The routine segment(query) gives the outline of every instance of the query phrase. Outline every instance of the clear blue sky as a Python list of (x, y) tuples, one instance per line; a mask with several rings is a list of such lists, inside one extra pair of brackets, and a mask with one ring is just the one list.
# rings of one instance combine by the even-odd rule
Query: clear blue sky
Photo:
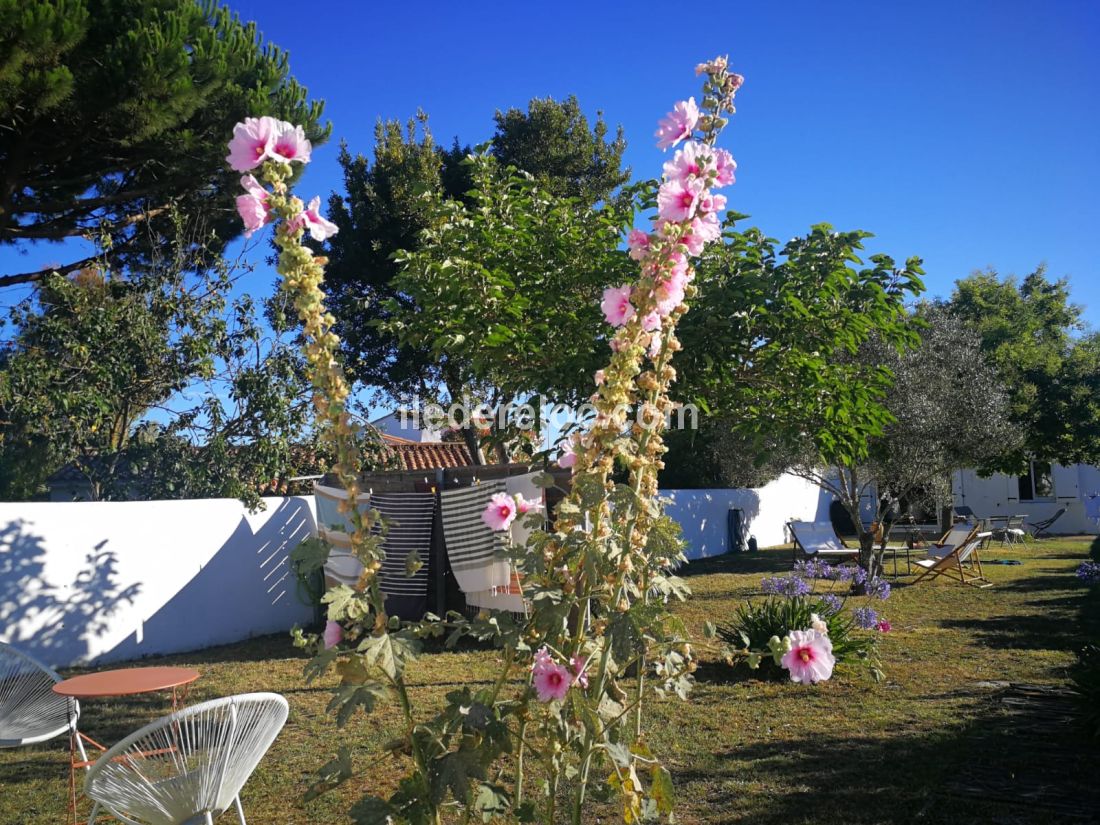
[(475, 143), (490, 137), (495, 109), (524, 105), (533, 96), (576, 96), (589, 114), (601, 108), (610, 124), (623, 124), (628, 144), (627, 161), (637, 177), (656, 176), (663, 157), (651, 139), (656, 120), (677, 99), (697, 89), (692, 67), (703, 58), (729, 53), (733, 67), (747, 77), (725, 142), (739, 162), (738, 182), (729, 192), (731, 205), (775, 237), (785, 240), (818, 221), (875, 232), (874, 251), (924, 258), (930, 294), (947, 294), (955, 280), (982, 266), (1023, 275), (1045, 260), (1053, 277), (1067, 276), (1092, 325), (1100, 326), (1100, 6), (1093, 0), (953, 2), (725, 2), (680, 6), (664, 3), (315, 3), (308, 13), (287, 14), (277, 3), (235, 0), (232, 6), (290, 53), (293, 72), (326, 106), (334, 127), (334, 144), (319, 151), (303, 183), (303, 194), (339, 187), (335, 142), (344, 137), (355, 151), (369, 152), (376, 118), (406, 118), (422, 106), (438, 140)]
[[(489, 138), (495, 109), (526, 105), (530, 97), (576, 94), (590, 115), (600, 108), (611, 125), (622, 124), (629, 144), (627, 160), (637, 178), (657, 175), (663, 156), (653, 145), (655, 122), (675, 100), (696, 91), (695, 62), (723, 53), (747, 79), (725, 143), (739, 162), (738, 183), (729, 191), (730, 207), (746, 213), (769, 234), (784, 240), (820, 221), (874, 232), (873, 251), (924, 257), (930, 294), (947, 294), (954, 280), (984, 266), (1023, 275), (1045, 260), (1053, 277), (1067, 276), (1092, 325), (1100, 327), (1100, 201), (1100, 4), (1092, 0), (1058, 0), (1044, 4), (1016, 2), (768, 2), (691, 5), (567, 3), (318, 2), (289, 13), (286, 4), (235, 0), (232, 7), (290, 53), (292, 70), (314, 96), (324, 98), (335, 129), (333, 142), (318, 150), (300, 190), (306, 196), (340, 187), (335, 144), (343, 137), (354, 151), (370, 152), (377, 117), (406, 119), (420, 107), (429, 113), (437, 141), (475, 143)], [(58, 259), (58, 250), (43, 246), (22, 259), (0, 253), (0, 264), (25, 269)], [(265, 269), (250, 286), (268, 292), (272, 276)]]

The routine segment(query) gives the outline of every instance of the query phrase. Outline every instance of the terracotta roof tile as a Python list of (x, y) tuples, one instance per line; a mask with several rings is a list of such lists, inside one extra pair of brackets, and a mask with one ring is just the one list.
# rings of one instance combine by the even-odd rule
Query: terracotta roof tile
[(465, 444), (460, 442), (416, 442), (385, 435), (382, 440), (397, 459), (401, 470), (426, 470), (470, 466), (474, 464)]

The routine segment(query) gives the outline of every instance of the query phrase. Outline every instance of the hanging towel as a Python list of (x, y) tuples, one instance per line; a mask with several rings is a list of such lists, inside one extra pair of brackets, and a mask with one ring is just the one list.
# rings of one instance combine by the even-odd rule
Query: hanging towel
[[(314, 484), (314, 493), (317, 515), (318, 535), (330, 545), (330, 554), (324, 566), (325, 577), (328, 584), (340, 583), (352, 586), (357, 582), (363, 570), (363, 566), (351, 552), (351, 542), (348, 531), (351, 526), (350, 518), (338, 511), (339, 503), (347, 499), (347, 493), (343, 489)], [(370, 494), (360, 494), (357, 498), (357, 506), (364, 514), (370, 507)]]
[(504, 534), (492, 530), (483, 523), (481, 516), (493, 495), (507, 491), (504, 481), (490, 481), (459, 489), (446, 490), (441, 493), (441, 514), (449, 563), (468, 604), (482, 608), (524, 612), (522, 596), (516, 594), (518, 586), (510, 560), (502, 555), (506, 547), (506, 538)]
[[(401, 493), (385, 494), (375, 493), (371, 499), (371, 505), (389, 524), (383, 543), (385, 555), (382, 566), (381, 590), (386, 596), (386, 612), (406, 620), (420, 620), (427, 610), (428, 565), (435, 505), (435, 495), (431, 493)], [(407, 574), (407, 558), (413, 550), (419, 555), (422, 565), (412, 577)]]
[(1096, 522), (1100, 523), (1100, 494), (1095, 493), (1085, 496), (1084, 502), (1086, 517)]

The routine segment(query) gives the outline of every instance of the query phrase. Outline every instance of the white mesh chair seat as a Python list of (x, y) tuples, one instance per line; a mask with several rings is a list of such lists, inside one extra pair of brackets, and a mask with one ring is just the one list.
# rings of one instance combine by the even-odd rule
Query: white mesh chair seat
[(132, 734), (105, 752), (89, 770), (84, 791), (95, 803), (89, 823), (93, 823), (100, 807), (130, 825), (197, 825), (210, 822), (234, 804), (241, 824), (246, 823), (238, 794), (286, 722), (288, 711), (286, 699), (274, 693), (257, 693), (228, 697), (199, 704), (169, 715)]
[(79, 706), (76, 701), (53, 693), (52, 686), (62, 680), (58, 674), (32, 657), (4, 643), (0, 643), (0, 748), (20, 746), (43, 742), (74, 730), (79, 714)]

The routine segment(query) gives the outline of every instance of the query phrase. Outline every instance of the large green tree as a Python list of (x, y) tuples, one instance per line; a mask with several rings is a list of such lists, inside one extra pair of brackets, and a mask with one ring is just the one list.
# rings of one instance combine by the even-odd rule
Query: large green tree
[[(440, 199), (469, 203), (468, 191), (473, 184), (465, 159), (471, 150), (456, 140), (448, 150), (437, 145), (422, 112), (406, 124), (394, 121), (378, 123), (371, 157), (342, 150), (340, 160), (344, 174), (344, 192), (331, 195), (328, 211), (341, 232), (329, 240), (327, 282), (350, 373), (356, 380), (391, 397), (427, 395), (439, 385), (438, 364), (426, 350), (399, 340), (392, 323), (396, 313), (419, 309), (413, 297), (393, 284), (399, 268), (393, 257), (400, 251), (417, 252)], [(545, 193), (558, 198), (575, 198), (582, 209), (608, 199), (630, 175), (620, 166), (625, 143), (620, 132), (612, 140), (601, 117), (591, 125), (573, 97), (560, 102), (547, 99), (532, 99), (526, 112), (515, 108), (496, 114), (496, 130), (487, 148), (503, 169), (511, 165), (531, 175)]]
[[(224, 162), (225, 144), (235, 122), (247, 115), (271, 114), (302, 125), (315, 143), (326, 138), (329, 128), (321, 123), (322, 103), (312, 101), (290, 75), (286, 53), (262, 43), (253, 24), (243, 24), (228, 9), (206, 0), (0, 0), (0, 244), (110, 236), (109, 257), (116, 266), (145, 264), (158, 233), (167, 232), (173, 211), (204, 218), (220, 245), (241, 233), (239, 218), (225, 207), (240, 186)], [(39, 281), (43, 271), (0, 273), (0, 286)], [(82, 269), (100, 255), (65, 262), (56, 270), (62, 274)]]
[(0, 499), (25, 499), (41, 494), (47, 476), (69, 464), (85, 475), (95, 499), (167, 498), (225, 496), (256, 503), (261, 490), (273, 479), (294, 469), (291, 443), (308, 436), (309, 390), (296, 346), (279, 333), (279, 307), (268, 313), (276, 328), (260, 323), (258, 308), (247, 295), (229, 303), (229, 292), (239, 272), (218, 257), (196, 258), (194, 241), (181, 241), (170, 248), (177, 252), (152, 264), (137, 281), (121, 277), (103, 267), (86, 269), (72, 277), (48, 274), (32, 296), (11, 310), (13, 335), (0, 363)]
[(1096, 334), (1087, 334), (1081, 318), (1081, 308), (1070, 301), (1067, 280), (1048, 280), (1043, 266), (1021, 279), (1010, 277), (1002, 279), (993, 271), (979, 272), (959, 281), (947, 305), (950, 311), (979, 332), (982, 351), (994, 363), (1011, 398), (1012, 417), (1023, 430), (1024, 440), (984, 467), (1018, 473), (1030, 458), (1067, 464), (1078, 462), (1100, 463), (1100, 348)]
[[(463, 201), (428, 195), (430, 225), (419, 236), (416, 250), (398, 254), (396, 261), (402, 268), (391, 284), (398, 295), (385, 308), (391, 317), (384, 328), (403, 345), (429, 358), (433, 374), (452, 400), (466, 396), (495, 408), (539, 396), (549, 403), (577, 404), (594, 390), (593, 375), (606, 361), (606, 344), (597, 337), (602, 324), (599, 300), (606, 285), (627, 280), (637, 267), (617, 245), (634, 216), (632, 201), (625, 197), (596, 206), (551, 192), (539, 179), (500, 164), (494, 156), (479, 155), (469, 161), (472, 185)], [(516, 433), (498, 420), (494, 425), (505, 439)]]

